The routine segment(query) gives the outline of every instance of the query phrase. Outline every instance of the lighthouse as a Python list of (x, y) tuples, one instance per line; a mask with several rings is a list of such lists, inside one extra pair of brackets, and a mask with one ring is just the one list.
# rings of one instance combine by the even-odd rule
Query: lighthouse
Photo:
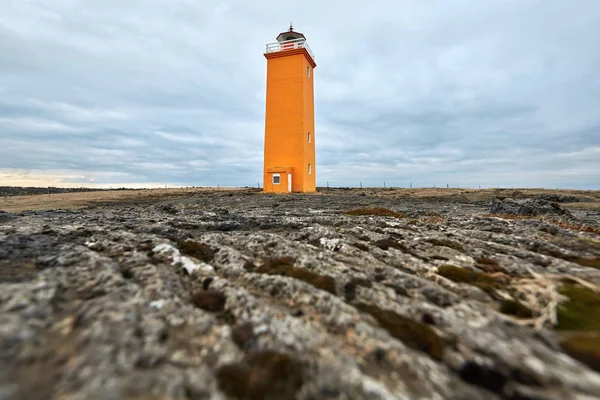
[(267, 44), (265, 55), (267, 62), (266, 97), (264, 151), (264, 192), (275, 193), (316, 192), (316, 184), (314, 100), (314, 80), (315, 58), (303, 34), (294, 30), (291, 24), (289, 30), (278, 34), (275, 43)]

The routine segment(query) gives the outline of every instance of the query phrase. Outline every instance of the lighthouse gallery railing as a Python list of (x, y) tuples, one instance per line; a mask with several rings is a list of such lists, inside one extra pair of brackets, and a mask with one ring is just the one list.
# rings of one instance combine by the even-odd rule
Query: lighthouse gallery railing
[(315, 58), (312, 52), (305, 39), (295, 39), (281, 42), (277, 42), (266, 45), (266, 52), (269, 53), (289, 50), (301, 48), (305, 48), (314, 60)]

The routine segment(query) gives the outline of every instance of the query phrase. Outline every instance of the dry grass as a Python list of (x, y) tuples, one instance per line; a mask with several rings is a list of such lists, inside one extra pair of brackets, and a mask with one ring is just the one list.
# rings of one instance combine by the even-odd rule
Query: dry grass
[(446, 221), (446, 219), (444, 217), (440, 216), (427, 216), (429, 217), (424, 217), (420, 220), (424, 223), (431, 224), (438, 224), (445, 223)]
[(577, 202), (573, 203), (562, 203), (561, 206), (568, 208), (575, 208), (587, 210), (600, 210), (600, 202)]
[(522, 304), (532, 312), (532, 318), (526, 319), (515, 319), (519, 324), (528, 325), (535, 327), (535, 329), (542, 329), (546, 327), (555, 327), (559, 324), (558, 315), (558, 309), (559, 305), (568, 300), (568, 297), (560, 293), (560, 288), (564, 286), (564, 282), (568, 280), (572, 281), (596, 293), (600, 293), (600, 288), (594, 284), (572, 275), (564, 274), (539, 274), (529, 269), (530, 278), (513, 279), (508, 287), (503, 290), (497, 290), (496, 293), (508, 301), (516, 301)]
[(82, 208), (88, 206), (109, 203), (134, 202), (144, 202), (156, 200), (189, 196), (200, 193), (221, 193), (231, 191), (238, 191), (247, 189), (227, 188), (220, 189), (212, 188), (174, 188), (170, 189), (119, 190), (111, 190), (90, 192), (35, 195), (0, 197), (0, 210), (11, 212), (19, 212), (29, 210), (74, 209)]

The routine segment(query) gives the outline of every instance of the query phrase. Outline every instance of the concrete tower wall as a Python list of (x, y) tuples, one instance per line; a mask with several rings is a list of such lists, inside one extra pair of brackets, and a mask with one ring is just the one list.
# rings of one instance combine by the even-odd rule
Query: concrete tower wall
[[(306, 49), (295, 49), (264, 54), (267, 59), (267, 76), (264, 155), (264, 192), (288, 192), (288, 181), (290, 173), (292, 182), (291, 188), (292, 192), (314, 192), (316, 188), (314, 98), (313, 80), (315, 63)], [(279, 174), (279, 184), (273, 183), (273, 174)]]

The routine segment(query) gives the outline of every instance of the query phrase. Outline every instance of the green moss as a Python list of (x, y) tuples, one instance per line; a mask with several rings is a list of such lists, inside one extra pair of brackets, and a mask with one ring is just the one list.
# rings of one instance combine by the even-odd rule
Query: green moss
[(428, 354), (435, 359), (442, 360), (444, 353), (446, 344), (446, 340), (440, 337), (430, 326), (398, 314), (389, 310), (384, 310), (370, 304), (359, 303), (356, 307), (361, 311), (369, 314), (375, 318), (382, 327), (388, 331), (391, 335), (400, 340), (408, 346), (424, 352)]
[(375, 245), (380, 248), (384, 250), (388, 250), (390, 247), (393, 248), (400, 250), (404, 252), (407, 252), (408, 250), (404, 245), (390, 238), (386, 239), (382, 239), (375, 242)]
[(557, 310), (558, 324), (557, 329), (564, 330), (600, 331), (600, 294), (594, 292), (586, 288), (572, 284), (568, 284), (560, 287), (558, 291), (569, 299), (560, 304)]
[(533, 316), (532, 310), (527, 307), (519, 301), (511, 300), (502, 300), (500, 304), (500, 312), (504, 314), (511, 315), (521, 318), (532, 318)]
[(205, 244), (193, 241), (186, 240), (179, 242), (178, 247), (182, 254), (196, 258), (205, 262), (209, 262), (213, 259), (215, 251), (209, 246)]
[(246, 346), (250, 344), (255, 340), (253, 324), (249, 323), (243, 323), (232, 328), (231, 333), (232, 340), (236, 343), (240, 349), (245, 350)]
[(255, 265), (253, 261), (249, 260), (248, 260), (244, 263), (243, 268), (248, 271), (252, 271), (256, 270), (257, 266)]
[(477, 287), (489, 294), (494, 294), (496, 290), (501, 288), (504, 286), (492, 277), (484, 273), (477, 272), (469, 269), (446, 265), (438, 268), (438, 274), (457, 283), (466, 283)]
[(418, 223), (420, 221), (417, 219), (411, 219), (407, 221), (407, 225), (408, 224), (414, 225)]
[(506, 270), (500, 266), (496, 260), (489, 258), (485, 257), (475, 258), (475, 267), (488, 273), (501, 272), (506, 273)]
[(223, 365), (217, 371), (216, 376), (220, 390), (232, 397), (245, 400), (281, 399), (294, 398), (297, 391), (302, 385), (304, 381), (304, 373), (300, 362), (285, 354), (273, 351), (263, 351), (247, 355), (241, 362)]
[(475, 258), (475, 262), (478, 264), (492, 265), (497, 266), (498, 264), (499, 263), (495, 260), (487, 257), (478, 257), (480, 258)]
[(566, 257), (565, 259), (568, 261), (576, 263), (583, 266), (590, 267), (598, 269), (600, 269), (600, 258), (595, 258), (575, 257)]
[(451, 248), (464, 253), (464, 249), (460, 244), (450, 240), (446, 239), (441, 239), (433, 238), (431, 239), (427, 239), (426, 241), (437, 246), (441, 246)]
[(417, 258), (425, 261), (429, 261), (429, 259), (418, 254), (412, 250), (407, 248), (405, 245), (394, 240), (394, 239), (389, 238), (387, 239), (382, 239), (375, 242), (376, 246), (384, 250), (388, 250), (390, 248), (394, 248), (399, 250), (407, 254), (409, 254)]
[(352, 283), (356, 285), (356, 286), (360, 286), (368, 288), (370, 288), (372, 287), (372, 283), (370, 280), (362, 278), (353, 278), (349, 281)]
[(358, 243), (353, 243), (353, 246), (363, 251), (368, 251), (369, 249), (370, 248), (366, 245), (362, 243), (360, 243), (356, 242)]
[(218, 312), (223, 311), (226, 300), (225, 295), (219, 292), (211, 290), (201, 290), (193, 293), (191, 297), (191, 302), (198, 307), (206, 311), (213, 312)]
[(600, 334), (576, 334), (561, 340), (560, 344), (564, 352), (575, 359), (587, 365), (591, 368), (599, 372), (600, 372)]
[(372, 287), (372, 282), (365, 279), (359, 278), (352, 278), (349, 282), (344, 285), (344, 297), (347, 302), (354, 300), (356, 296), (356, 288), (359, 286), (368, 287), (368, 288)]
[(348, 215), (361, 216), (387, 216), (399, 218), (403, 218), (407, 217), (403, 214), (389, 209), (378, 207), (367, 207), (346, 211), (342, 213)]
[(303, 268), (298, 268), (294, 266), (294, 259), (291, 257), (268, 258), (260, 267), (256, 268), (255, 272), (271, 275), (276, 275), (285, 276), (300, 280), (310, 284), (322, 290), (335, 294), (335, 283), (332, 277), (320, 275)]
[(600, 241), (598, 240), (586, 237), (577, 237), (577, 240), (581, 242), (583, 246), (591, 246), (600, 249)]

